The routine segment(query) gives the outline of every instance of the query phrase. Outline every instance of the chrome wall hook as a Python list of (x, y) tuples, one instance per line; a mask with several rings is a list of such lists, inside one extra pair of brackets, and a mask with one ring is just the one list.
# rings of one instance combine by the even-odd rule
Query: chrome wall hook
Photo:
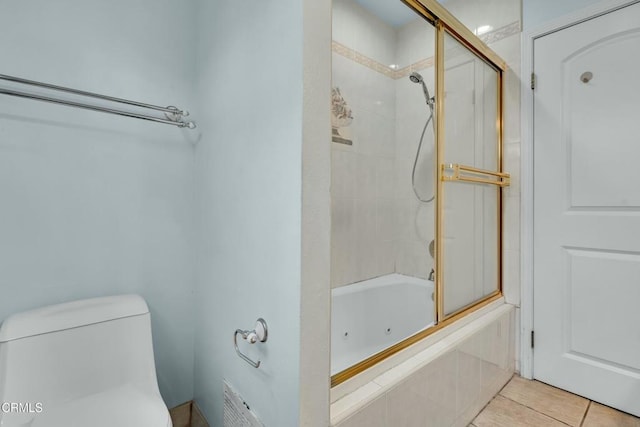
[(255, 368), (259, 367), (262, 361), (258, 360), (256, 363), (240, 351), (238, 345), (237, 340), (238, 334), (251, 345), (257, 342), (266, 342), (268, 337), (268, 332), (267, 325), (264, 319), (258, 318), (254, 330), (247, 330), (237, 329), (234, 334), (234, 344), (235, 350), (239, 357)]

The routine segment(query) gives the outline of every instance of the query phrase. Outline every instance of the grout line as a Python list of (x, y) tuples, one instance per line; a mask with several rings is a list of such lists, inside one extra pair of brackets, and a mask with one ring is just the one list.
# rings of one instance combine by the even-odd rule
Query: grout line
[[(588, 400), (588, 404), (581, 421), (578, 427), (581, 427), (586, 417), (587, 412), (591, 405), (592, 401), (582, 396), (576, 394), (542, 382), (534, 379), (532, 381), (537, 381), (542, 384), (544, 384), (555, 389), (566, 392), (572, 395)], [(553, 416), (537, 410), (525, 404), (521, 403), (501, 394), (499, 394), (503, 397), (514, 402), (530, 409), (540, 414), (544, 415), (557, 421), (563, 424), (572, 426), (563, 421), (558, 419)], [(501, 393), (511, 381), (511, 380), (498, 392)], [(514, 374), (514, 378), (515, 376), (518, 374)]]
[[(514, 373), (512, 377), (500, 390), (490, 401), (478, 414), (474, 420), (481, 414), (498, 395), (505, 399), (509, 400), (517, 405), (522, 406), (531, 410), (546, 417), (554, 420), (564, 425), (572, 427), (571, 425), (548, 414), (539, 411), (527, 405), (512, 399), (502, 394), (502, 391), (511, 383), (513, 378), (518, 375)], [(590, 399), (581, 421), (578, 426), (582, 427), (588, 411), (592, 402), (591, 403)], [(476, 427), (472, 425), (471, 425), (471, 427)]]
[(531, 410), (546, 417), (554, 420), (561, 423), (561, 424), (566, 425), (572, 427), (571, 425), (548, 414), (539, 411), (534, 408), (503, 395), (499, 395), (502, 397), (507, 400), (509, 400), (513, 402), (518, 405), (522, 406)]
[(527, 408), (537, 413), (545, 416), (561, 423), (568, 426), (573, 427), (573, 426), (546, 413), (538, 411), (538, 410), (534, 408), (523, 403), (519, 402), (501, 394), (500, 395), (500, 396), (515, 403), (519, 405)]
[(503, 389), (512, 381), (514, 376), (518, 374), (514, 373), (510, 379), (505, 384), (489, 401), (476, 415), (473, 419), (471, 423), (468, 427), (476, 427), (473, 423), (478, 416), (483, 413), (488, 406), (493, 402), (498, 395), (502, 397), (505, 397), (500, 394)]
[[(514, 377), (519, 374), (514, 374), (504, 387), (493, 397), (489, 403), (491, 403), (498, 395), (518, 405), (528, 408), (537, 413), (571, 427), (571, 425), (563, 421), (558, 419), (551, 415), (537, 410), (525, 404), (512, 399), (502, 394), (502, 391), (510, 384)], [(558, 390), (564, 391), (575, 396), (580, 397), (588, 401), (588, 403), (583, 414), (580, 422), (577, 427), (583, 427), (586, 420), (587, 416), (594, 401), (593, 401), (582, 396), (576, 394), (545, 383), (541, 383)], [(476, 417), (480, 415), (486, 409), (489, 404), (487, 404), (478, 414)], [(469, 427), (475, 427), (472, 423)], [(531, 381), (537, 381), (536, 379)], [(617, 410), (619, 412), (625, 412)]]
[(581, 427), (582, 427), (586, 419), (587, 414), (589, 411), (592, 403), (593, 403), (590, 399), (586, 409), (584, 413), (581, 421), (579, 425)]
[[(501, 395), (502, 391), (513, 381), (514, 377), (515, 377), (519, 374), (514, 373), (512, 376), (498, 392), (496, 395)], [(494, 397), (495, 399), (495, 396)]]
[(471, 424), (469, 425), (472, 427), (476, 427), (473, 423), (478, 416), (480, 416), (495, 399), (498, 395), (496, 394), (497, 395), (493, 397), (478, 413), (473, 419)]

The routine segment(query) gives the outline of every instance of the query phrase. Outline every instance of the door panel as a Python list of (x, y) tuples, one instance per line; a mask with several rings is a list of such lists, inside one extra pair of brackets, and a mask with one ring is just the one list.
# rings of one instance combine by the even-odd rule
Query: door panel
[[(628, 286), (627, 284), (636, 282), (640, 274), (640, 255), (628, 253), (597, 250), (567, 249), (570, 276), (567, 284), (570, 295), (570, 305), (566, 308), (565, 315), (570, 328), (567, 335), (569, 339), (565, 346), (567, 350), (596, 360), (605, 361), (624, 369), (640, 370), (640, 356), (638, 352), (638, 324), (628, 323), (629, 314), (637, 310), (637, 304), (640, 299), (640, 286)], [(593, 315), (602, 312), (603, 302), (610, 299), (610, 294), (624, 294), (625, 298), (616, 300), (619, 304), (615, 310), (606, 310), (606, 316)]]
[[(567, 130), (571, 133), (566, 141), (570, 155), (568, 171), (571, 175), (569, 199), (573, 207), (600, 207), (615, 208), (640, 207), (640, 193), (638, 186), (640, 179), (639, 159), (635, 156), (624, 156), (623, 153), (632, 153), (640, 135), (639, 100), (638, 93), (632, 89), (639, 86), (633, 82), (638, 80), (638, 47), (640, 43), (640, 30), (634, 29), (609, 36), (588, 45), (565, 60), (562, 68), (564, 93), (563, 100), (563, 112), (566, 116)], [(592, 79), (585, 85), (578, 76), (588, 72), (592, 74)]]
[(640, 61), (640, 4), (636, 4), (537, 39), (534, 44), (534, 60), (537, 85), (534, 95), (534, 326), (536, 336), (534, 355), (534, 377), (540, 380), (636, 415), (640, 415), (640, 235), (640, 83), (638, 76)]

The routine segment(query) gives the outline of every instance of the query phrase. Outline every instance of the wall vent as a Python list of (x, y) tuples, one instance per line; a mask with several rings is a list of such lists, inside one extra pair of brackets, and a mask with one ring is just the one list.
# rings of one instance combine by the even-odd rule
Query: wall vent
[(224, 427), (265, 427), (257, 418), (248, 405), (237, 392), (236, 393), (226, 380), (224, 380)]

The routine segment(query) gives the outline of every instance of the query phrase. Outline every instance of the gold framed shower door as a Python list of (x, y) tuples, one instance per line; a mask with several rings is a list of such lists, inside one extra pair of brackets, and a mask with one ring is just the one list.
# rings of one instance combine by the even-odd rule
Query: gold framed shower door
[[(510, 175), (503, 171), (503, 74), (506, 70), (506, 63), (471, 31), (435, 0), (401, 0), (434, 26), (436, 33), (435, 59), (436, 103), (435, 143), (436, 147), (436, 174), (435, 257), (435, 321), (434, 325), (379, 352), (336, 374), (331, 377), (331, 387), (338, 385), (373, 366), (381, 361), (418, 342), (473, 312), (501, 298), (502, 294), (502, 231), (503, 215), (502, 188), (510, 185)], [(495, 291), (478, 300), (445, 316), (444, 302), (443, 260), (444, 188), (445, 182), (455, 182), (497, 186), (498, 196), (498, 228), (497, 245), (498, 281)], [(497, 72), (497, 161), (498, 171), (491, 171), (463, 165), (444, 165), (445, 134), (444, 109), (445, 34), (450, 35)], [(445, 175), (445, 168), (453, 169), (453, 175)]]

